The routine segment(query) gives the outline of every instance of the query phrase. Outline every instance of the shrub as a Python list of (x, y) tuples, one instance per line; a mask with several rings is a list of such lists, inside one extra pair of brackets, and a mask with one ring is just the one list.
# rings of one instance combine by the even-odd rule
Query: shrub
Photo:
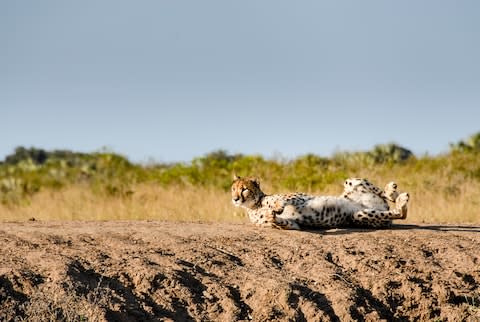
[(471, 136), (465, 141), (462, 140), (455, 144), (450, 144), (451, 150), (453, 152), (480, 152), (480, 132), (477, 133)]

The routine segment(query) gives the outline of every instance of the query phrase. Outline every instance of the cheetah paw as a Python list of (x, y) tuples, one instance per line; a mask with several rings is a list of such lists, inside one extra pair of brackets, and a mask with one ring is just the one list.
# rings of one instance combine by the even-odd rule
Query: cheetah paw
[(407, 217), (407, 211), (408, 207), (409, 195), (408, 193), (400, 193), (396, 199), (396, 206), (402, 217), (400, 218), (402, 219), (406, 219)]
[(385, 195), (388, 200), (392, 201), (392, 202), (396, 200), (399, 194), (398, 195), (397, 188), (397, 184), (394, 182), (389, 182), (385, 187)]

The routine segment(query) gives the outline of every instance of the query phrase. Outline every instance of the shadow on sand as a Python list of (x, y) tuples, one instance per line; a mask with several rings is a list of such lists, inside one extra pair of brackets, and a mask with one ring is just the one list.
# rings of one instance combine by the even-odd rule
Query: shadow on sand
[(480, 226), (468, 225), (452, 225), (444, 224), (446, 225), (418, 224), (393, 224), (391, 227), (378, 229), (378, 228), (345, 227), (330, 229), (321, 229), (303, 228), (305, 232), (320, 234), (331, 235), (339, 235), (353, 233), (355, 232), (360, 233), (369, 233), (374, 232), (380, 230), (427, 230), (434, 231), (457, 232), (480, 233)]

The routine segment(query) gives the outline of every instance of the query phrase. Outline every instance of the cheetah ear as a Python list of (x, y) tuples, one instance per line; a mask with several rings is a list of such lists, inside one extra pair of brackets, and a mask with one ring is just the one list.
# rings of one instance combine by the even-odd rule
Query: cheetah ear
[(235, 173), (233, 176), (233, 180), (236, 181), (241, 179), (242, 178)]
[(260, 182), (259, 178), (255, 177), (252, 179), (252, 180), (259, 189), (260, 187)]

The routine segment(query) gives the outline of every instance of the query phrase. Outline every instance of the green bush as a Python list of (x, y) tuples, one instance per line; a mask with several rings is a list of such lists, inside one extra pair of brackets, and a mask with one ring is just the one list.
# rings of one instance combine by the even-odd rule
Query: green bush
[(453, 152), (480, 152), (480, 132), (477, 133), (469, 137), (467, 140), (463, 141), (463, 140), (458, 142), (458, 143), (450, 145), (452, 153)]

